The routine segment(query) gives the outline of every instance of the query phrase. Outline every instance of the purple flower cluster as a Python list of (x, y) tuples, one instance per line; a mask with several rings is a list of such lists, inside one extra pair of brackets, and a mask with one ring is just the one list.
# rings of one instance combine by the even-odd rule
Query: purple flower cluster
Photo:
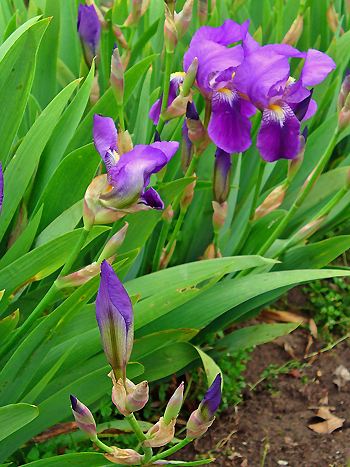
[[(250, 118), (259, 109), (263, 115), (257, 139), (257, 146), (263, 158), (270, 163), (282, 158), (287, 159), (294, 159), (299, 151), (299, 139), (301, 122), (311, 117), (316, 111), (316, 103), (312, 98), (312, 87), (322, 82), (335, 67), (333, 60), (322, 52), (312, 49), (302, 52), (287, 44), (272, 44), (261, 46), (251, 36), (248, 31), (249, 21), (241, 25), (228, 19), (219, 27), (204, 26), (197, 30), (184, 57), (184, 68), (186, 72), (194, 58), (198, 58), (197, 86), (204, 97), (211, 105), (211, 116), (208, 127), (208, 133), (214, 144), (227, 153), (240, 152), (247, 150), (251, 144), (251, 123)], [(303, 59), (304, 61), (299, 77), (295, 79), (291, 77), (290, 58)]]

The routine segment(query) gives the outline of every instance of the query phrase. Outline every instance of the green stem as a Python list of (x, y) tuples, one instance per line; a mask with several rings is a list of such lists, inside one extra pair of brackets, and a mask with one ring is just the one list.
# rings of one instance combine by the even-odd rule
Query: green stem
[(166, 250), (168, 254), (171, 250), (173, 244), (177, 239), (179, 233), (181, 229), (187, 210), (187, 208), (182, 208), (177, 219), (175, 226), (170, 238), (166, 249)]
[[(0, 356), (1, 357), (10, 349), (13, 344), (27, 332), (35, 321), (55, 299), (59, 290), (56, 286), (55, 281), (42, 299), (32, 312), (27, 319), (18, 330), (14, 332), (12, 336), (1, 349)], [(67, 274), (71, 268), (87, 238), (89, 231), (83, 228), (80, 238), (73, 249), (70, 255), (58, 276), (56, 280), (61, 277)]]
[(257, 255), (264, 255), (283, 231), (286, 227), (291, 219), (295, 214), (306, 198), (310, 192), (319, 176), (322, 172), (326, 165), (332, 153), (335, 146), (339, 131), (337, 127), (334, 133), (331, 140), (328, 145), (327, 148), (313, 172), (310, 175), (304, 187), (300, 192), (293, 204), (285, 216), (280, 222), (264, 244), (260, 248), (257, 253)]
[(110, 447), (105, 444), (96, 436), (96, 438), (92, 438), (91, 441), (102, 450), (108, 453), (113, 453), (113, 448)]
[(156, 271), (158, 270), (161, 256), (167, 236), (169, 232), (170, 227), (170, 223), (167, 221), (163, 220), (160, 235), (159, 235), (153, 260), (152, 267), (152, 271)]
[(151, 458), (150, 462), (154, 462), (158, 460), (161, 460), (175, 453), (180, 450), (193, 441), (193, 440), (189, 438), (185, 438), (185, 439), (181, 441), (172, 447), (156, 455)]
[(125, 131), (124, 111), (123, 107), (124, 106), (120, 105), (118, 107), (118, 112), (119, 124), (122, 131)]
[(149, 463), (152, 457), (153, 453), (153, 452), (152, 448), (143, 446), (143, 443), (147, 438), (141, 429), (136, 418), (133, 413), (130, 415), (125, 417), (135, 434), (139, 441), (142, 445), (142, 448), (145, 456), (143, 462), (145, 464)]

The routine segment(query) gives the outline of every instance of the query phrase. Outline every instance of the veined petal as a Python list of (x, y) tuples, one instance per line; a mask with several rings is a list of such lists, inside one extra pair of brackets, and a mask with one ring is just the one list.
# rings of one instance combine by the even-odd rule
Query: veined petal
[(320, 83), (327, 77), (330, 72), (336, 68), (335, 62), (326, 54), (317, 50), (313, 49), (309, 49), (306, 54), (304, 65), (301, 74), (300, 78), (304, 86), (314, 86)]
[(299, 148), (300, 123), (289, 106), (285, 103), (280, 106), (273, 106), (273, 108), (264, 109), (262, 121), (257, 140), (257, 146), (264, 160), (268, 162), (273, 162), (280, 159), (292, 159), (297, 156)]
[(250, 146), (251, 142), (250, 134), (251, 128), (251, 123), (248, 117), (244, 115), (241, 110), (240, 97), (233, 91), (216, 92), (213, 96), (212, 112), (208, 128), (208, 134), (214, 144), (228, 153), (239, 152), (243, 152)]
[(113, 119), (109, 117), (105, 117), (96, 113), (93, 118), (93, 139), (96, 150), (97, 150), (104, 162), (108, 171), (116, 162), (113, 155), (114, 151), (117, 151), (117, 142), (118, 136), (116, 128)]
[(131, 353), (133, 341), (133, 314), (131, 301), (124, 287), (116, 275), (112, 267), (107, 261), (103, 261), (101, 265), (101, 279), (96, 301), (96, 316), (102, 339), (104, 350), (108, 361), (114, 370), (120, 370), (121, 374), (125, 375), (125, 369)]

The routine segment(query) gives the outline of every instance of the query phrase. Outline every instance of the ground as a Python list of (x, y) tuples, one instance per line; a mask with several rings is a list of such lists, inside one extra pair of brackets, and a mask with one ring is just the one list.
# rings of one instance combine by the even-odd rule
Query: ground
[[(275, 466), (282, 465), (294, 467), (345, 467), (350, 459), (350, 382), (346, 383), (340, 390), (333, 381), (335, 377), (334, 372), (340, 365), (350, 368), (350, 345), (349, 340), (340, 343), (330, 351), (325, 351), (311, 358), (303, 359), (305, 348), (307, 355), (322, 344), (316, 342), (311, 349), (306, 349), (310, 339), (308, 330), (301, 328), (286, 338), (256, 348), (246, 371), (246, 380), (251, 386), (260, 380), (262, 372), (267, 377), (252, 390), (248, 384), (243, 402), (223, 413), (215, 422), (212, 429), (192, 447), (181, 453), (182, 459), (191, 459), (209, 455), (216, 458), (215, 467), (239, 466), (244, 467)], [(318, 434), (311, 430), (307, 425), (324, 421), (314, 416), (320, 407), (329, 407), (331, 414), (345, 420), (342, 427), (329, 434)], [(281, 371), (273, 371), (271, 365), (280, 367), (286, 364), (283, 369), (289, 373), (275, 375)], [(290, 361), (293, 354), (292, 365)], [(266, 367), (271, 369), (263, 371)]]

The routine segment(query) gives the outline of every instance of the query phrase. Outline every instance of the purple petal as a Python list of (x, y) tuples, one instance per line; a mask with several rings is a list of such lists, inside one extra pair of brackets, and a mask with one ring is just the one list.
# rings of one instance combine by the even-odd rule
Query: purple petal
[(113, 155), (113, 151), (117, 151), (117, 141), (118, 137), (116, 128), (113, 119), (109, 117), (105, 117), (98, 114), (95, 114), (93, 118), (93, 139), (95, 147), (98, 152), (106, 165), (107, 171), (114, 165), (115, 165), (115, 161)]
[(188, 168), (192, 158), (193, 154), (193, 146), (191, 140), (189, 139), (188, 128), (186, 119), (185, 119), (182, 126), (182, 139), (183, 139), (181, 151), (181, 163), (183, 171), (186, 172), (187, 168)]
[(230, 189), (230, 172), (232, 164), (231, 155), (218, 147), (215, 155), (214, 178), (213, 189), (214, 193), (214, 197), (217, 202), (221, 204), (227, 199)]
[(214, 380), (212, 384), (205, 395), (203, 401), (203, 405), (208, 411), (212, 417), (218, 408), (221, 402), (221, 389), (222, 379), (220, 374), (218, 374)]
[(336, 68), (335, 62), (326, 54), (314, 49), (309, 49), (306, 54), (304, 65), (301, 74), (301, 81), (304, 86), (314, 86), (320, 83), (327, 77), (330, 72)]
[(199, 115), (196, 108), (195, 104), (192, 102), (188, 102), (186, 110), (186, 118), (188, 118), (192, 120), (199, 120)]
[(151, 187), (150, 187), (143, 193), (140, 199), (140, 202), (154, 209), (159, 210), (163, 210), (164, 208), (164, 204), (160, 196), (156, 190)]
[(289, 77), (290, 71), (288, 56), (280, 55), (265, 46), (248, 55), (242, 64), (237, 70), (234, 79), (234, 83), (238, 90), (243, 93), (248, 95), (252, 103), (258, 107), (263, 108), (267, 107), (271, 96), (276, 96), (279, 92), (281, 96), (284, 91), (284, 87)]
[(0, 162), (0, 211), (1, 213), (3, 203), (4, 191), (4, 177), (2, 168), (2, 164)]
[(248, 32), (243, 40), (243, 47), (245, 55), (252, 53), (262, 46), (258, 43)]
[(96, 300), (96, 316), (102, 339), (104, 350), (108, 361), (114, 369), (125, 369), (130, 356), (133, 340), (133, 313), (131, 301), (124, 287), (115, 273), (112, 267), (107, 261), (103, 261), (101, 265), (101, 277), (100, 284)]
[(91, 437), (96, 437), (96, 424), (92, 414), (90, 410), (73, 395), (70, 396), (71, 405), (74, 417), (78, 426), (82, 431), (86, 432), (87, 435)]
[(269, 109), (265, 109), (263, 115), (262, 122), (257, 140), (257, 146), (264, 160), (268, 162), (273, 162), (280, 159), (292, 159), (297, 156), (299, 148), (300, 123), (289, 106), (284, 103), (277, 111)]
[(100, 39), (101, 27), (97, 13), (93, 5), (85, 5), (79, 4), (78, 13), (78, 19), (77, 26), (79, 34), (83, 41), (88, 45), (91, 50), (93, 54), (95, 54)]
[(221, 45), (227, 46), (236, 42), (243, 40), (246, 36), (249, 26), (249, 20), (245, 21), (243, 24), (239, 24), (234, 21), (228, 18), (222, 25), (218, 27), (204, 26), (199, 28), (194, 35), (191, 42), (194, 41), (199, 41), (206, 40), (214, 42)]
[(234, 91), (230, 102), (225, 102), (225, 96), (221, 97), (216, 97), (217, 101), (213, 101), (211, 117), (208, 128), (208, 134), (214, 144), (228, 153), (239, 152), (245, 151), (251, 144), (250, 132), (251, 128), (251, 122), (241, 111), (240, 99), (236, 96), (234, 96)]
[(303, 118), (303, 121), (305, 121), (309, 119), (316, 113), (317, 109), (317, 104), (315, 100), (313, 99), (311, 99), (309, 103), (308, 109), (307, 109), (306, 113)]
[(119, 209), (130, 206), (138, 200), (146, 187), (148, 186), (151, 174), (155, 173), (162, 169), (169, 161), (177, 151), (179, 143), (162, 141), (153, 143), (150, 145), (136, 145), (133, 150), (123, 155), (115, 166), (112, 167), (109, 172), (110, 184), (114, 187), (111, 192), (101, 197), (102, 200), (106, 200), (109, 204), (113, 201), (113, 207)]
[[(157, 99), (155, 103), (152, 106), (149, 112), (149, 117), (153, 122), (156, 126), (158, 123), (161, 112), (162, 100), (162, 95), (161, 98)], [(179, 86), (179, 80), (175, 79), (174, 79), (170, 81), (169, 92), (167, 106), (168, 108), (176, 97)]]
[(203, 40), (199, 41), (191, 41), (190, 47), (184, 57), (184, 68), (186, 71), (196, 56), (198, 60), (197, 83), (200, 89), (204, 92), (210, 92), (209, 77), (213, 72), (218, 72), (223, 71), (230, 67), (235, 68), (239, 66), (242, 62), (244, 57), (243, 49), (240, 45), (230, 48), (224, 46), (208, 40)]
[(291, 58), (303, 58), (305, 54), (305, 53), (299, 51), (299, 50), (288, 44), (269, 44), (265, 46), (264, 45), (264, 49), (268, 51), (271, 51), (277, 54), (285, 56)]
[(299, 122), (303, 120), (309, 108), (312, 95), (312, 91), (310, 91), (308, 96), (298, 103), (291, 107), (295, 115), (298, 118)]

